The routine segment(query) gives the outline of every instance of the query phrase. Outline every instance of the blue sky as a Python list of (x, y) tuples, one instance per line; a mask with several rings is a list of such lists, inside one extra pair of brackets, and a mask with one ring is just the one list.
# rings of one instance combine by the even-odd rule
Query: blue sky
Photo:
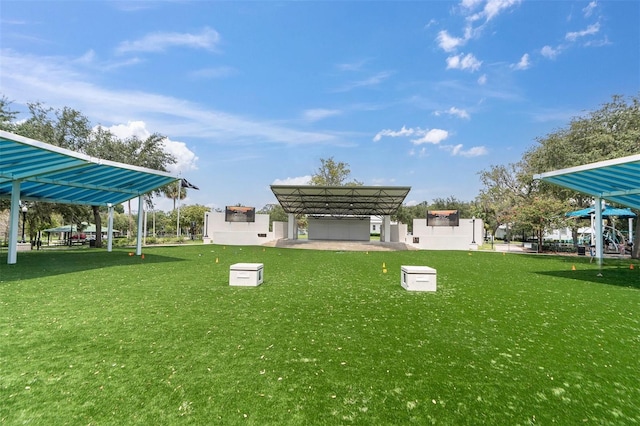
[[(238, 203), (259, 208), (274, 201), (269, 184), (305, 184), (320, 164), (321, 157), (349, 163), (352, 177), (368, 185), (411, 185), (407, 205), (452, 196), (465, 201), (473, 200), (481, 188), (477, 173), (494, 165), (518, 161), (537, 139), (568, 124), (570, 118), (598, 108), (615, 94), (630, 96), (640, 93), (640, 1), (529, 1), (507, 0), (419, 1), (109, 1), (2, 1), (0, 8), (0, 94), (12, 101), (14, 109), (24, 110), (27, 102), (39, 101), (52, 108), (72, 107), (122, 137), (158, 132), (169, 137), (166, 146), (180, 161), (172, 170), (200, 187), (200, 191), (189, 191), (186, 203), (220, 207)], [(172, 208), (169, 201), (156, 200), (163, 211)]]

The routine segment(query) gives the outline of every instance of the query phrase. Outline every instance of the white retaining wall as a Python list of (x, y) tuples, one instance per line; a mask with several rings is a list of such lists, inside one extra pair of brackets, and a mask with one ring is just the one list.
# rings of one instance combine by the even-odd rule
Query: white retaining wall
[[(405, 242), (420, 249), (433, 250), (475, 250), (483, 241), (484, 230), (483, 221), (480, 219), (475, 219), (475, 227), (473, 219), (460, 219), (458, 227), (442, 226), (426, 226), (426, 219), (414, 219), (413, 224), (413, 235), (406, 235)], [(474, 236), (474, 227), (475, 229), (475, 239)], [(475, 240), (475, 244), (471, 243)]]
[[(203, 238), (204, 244), (246, 245), (260, 245), (275, 240), (274, 232), (269, 232), (269, 215), (265, 214), (255, 214), (255, 222), (225, 222), (225, 212), (208, 212), (205, 216), (205, 221), (209, 222), (204, 224), (207, 231), (207, 237)], [(282, 229), (277, 231), (282, 234)], [(276, 228), (274, 222), (274, 230)]]

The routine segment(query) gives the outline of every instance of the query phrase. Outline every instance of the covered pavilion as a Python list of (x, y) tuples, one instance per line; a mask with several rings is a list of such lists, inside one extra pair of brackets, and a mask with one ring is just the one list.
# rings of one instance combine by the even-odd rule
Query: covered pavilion
[[(342, 223), (341, 235), (332, 237), (330, 232), (326, 232), (329, 225), (325, 225), (320, 233), (328, 239), (340, 239), (344, 240), (364, 238), (365, 228), (353, 234), (349, 232), (354, 227), (349, 224), (348, 219), (369, 219), (371, 215), (383, 217), (380, 242), (391, 242), (391, 233), (390, 216), (397, 211), (410, 191), (411, 187), (401, 186), (326, 186), (304, 185), (271, 185), (271, 189), (280, 204), (288, 215), (288, 234), (290, 239), (297, 239), (296, 220), (296, 215), (307, 215), (310, 219), (310, 228), (313, 220), (320, 224), (322, 220), (332, 220), (334, 225), (339, 223), (337, 219), (345, 219)], [(367, 223), (366, 230), (366, 238), (369, 239), (369, 228)]]
[[(19, 213), (24, 202), (29, 201), (105, 206), (109, 208), (108, 251), (112, 250), (113, 206), (138, 197), (139, 201), (138, 211), (143, 212), (143, 195), (180, 179), (168, 173), (92, 157), (4, 131), (0, 131), (0, 198), (10, 198), (8, 264), (15, 264), (17, 260), (17, 249)], [(143, 214), (138, 214), (138, 222), (137, 255), (141, 255), (141, 237)]]
[(595, 213), (596, 257), (601, 265), (603, 256), (603, 230), (602, 226), (603, 208), (603, 200), (623, 205), (640, 210), (640, 154), (579, 166), (542, 173), (534, 175), (534, 179), (564, 187), (593, 197)]

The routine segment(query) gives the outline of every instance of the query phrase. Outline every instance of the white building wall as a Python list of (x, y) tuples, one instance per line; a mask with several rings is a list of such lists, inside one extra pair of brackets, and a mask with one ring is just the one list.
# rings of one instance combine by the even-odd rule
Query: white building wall
[(274, 240), (274, 232), (269, 232), (269, 215), (265, 214), (255, 214), (255, 222), (225, 222), (225, 212), (208, 212), (204, 218), (209, 221), (205, 225), (208, 237), (203, 239), (205, 244), (243, 245), (260, 245)]
[(354, 241), (370, 241), (370, 218), (313, 218), (308, 218), (308, 240), (331, 240)]
[(287, 222), (283, 222), (275, 221), (272, 224), (273, 235), (273, 239), (277, 240), (280, 239), (285, 239), (288, 237), (287, 228)]
[(391, 227), (391, 242), (405, 242), (407, 237), (407, 232), (408, 226), (405, 224), (400, 223), (398, 224), (392, 224)]
[[(475, 227), (472, 219), (460, 219), (458, 227), (432, 226), (426, 226), (426, 219), (414, 219), (413, 226), (413, 234), (406, 237), (405, 242), (421, 249), (432, 250), (463, 250), (476, 249), (483, 241), (483, 221), (480, 219), (475, 219)], [(476, 245), (471, 244), (475, 240)], [(474, 227), (475, 229), (475, 239), (474, 236)]]

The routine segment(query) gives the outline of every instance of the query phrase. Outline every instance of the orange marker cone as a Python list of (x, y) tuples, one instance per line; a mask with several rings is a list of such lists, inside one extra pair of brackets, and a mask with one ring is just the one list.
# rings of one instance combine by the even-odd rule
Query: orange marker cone
[(634, 265), (632, 264), (630, 264), (630, 268), (628, 269), (633, 270), (634, 270)]
[(141, 259), (145, 259), (143, 258), (145, 257), (143, 253), (141, 256)]
[(572, 265), (572, 270), (575, 271), (576, 269), (575, 265)]

